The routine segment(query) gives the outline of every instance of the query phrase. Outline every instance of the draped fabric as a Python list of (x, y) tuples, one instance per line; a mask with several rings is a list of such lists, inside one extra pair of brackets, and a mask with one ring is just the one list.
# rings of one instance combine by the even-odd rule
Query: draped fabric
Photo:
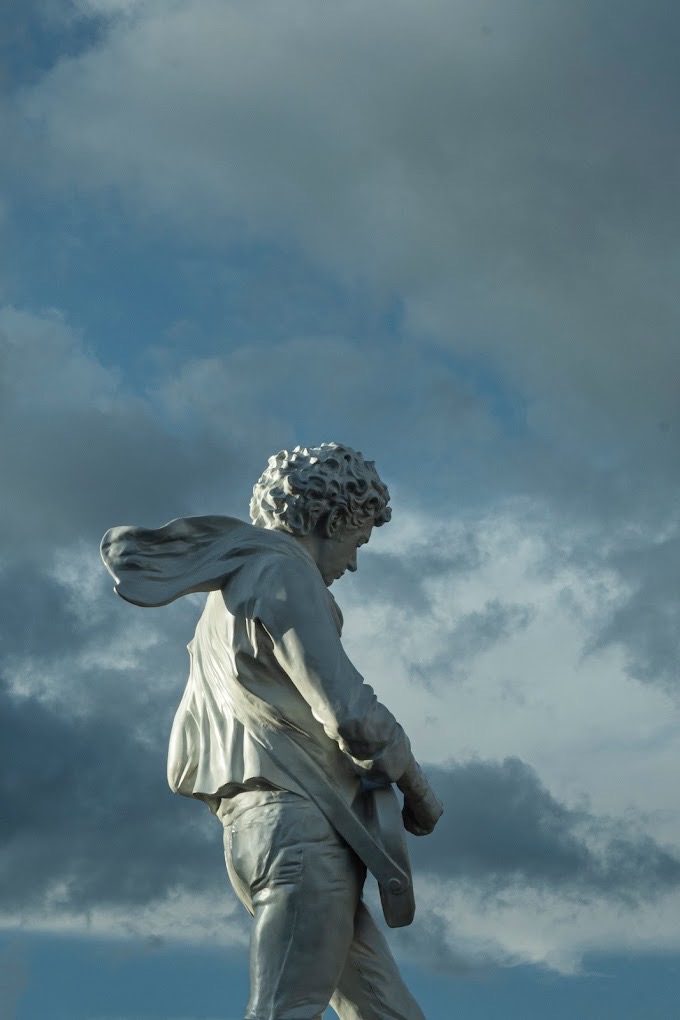
[(260, 528), (231, 517), (211, 515), (176, 519), (156, 530), (123, 525), (109, 529), (102, 539), (100, 550), (105, 565), (116, 582), (114, 590), (126, 601), (142, 607), (156, 607), (165, 605), (184, 595), (195, 592), (207, 592), (221, 588), (242, 557), (252, 553), (283, 550), (289, 555), (307, 556), (300, 545), (286, 533)]

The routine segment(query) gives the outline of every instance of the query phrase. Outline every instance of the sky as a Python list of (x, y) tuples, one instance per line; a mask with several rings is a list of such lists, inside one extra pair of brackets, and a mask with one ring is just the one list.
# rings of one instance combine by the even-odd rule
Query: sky
[(360, 553), (359, 571), (332, 589), (345, 614), (344, 644), (353, 662), (405, 727), (446, 811), (432, 837), (410, 840), (418, 906), (414, 925), (388, 936), (427, 1020), (512, 1020), (677, 1020), (680, 994), (680, 810), (676, 793), (680, 743), (680, 278), (680, 11), (667, 0), (181, 0), (7, 0), (0, 14), (0, 858), (0, 1013), (12, 1020), (240, 1020), (247, 996), (247, 920), (224, 873), (219, 824), (202, 805), (171, 795), (165, 780), (166, 738), (188, 674), (186, 647), (202, 607), (201, 595), (145, 611), (118, 600), (97, 552), (101, 535), (115, 524), (155, 527), (188, 513), (247, 516), (251, 489), (272, 454), (300, 443), (345, 442), (374, 460), (392, 495), (393, 518)]

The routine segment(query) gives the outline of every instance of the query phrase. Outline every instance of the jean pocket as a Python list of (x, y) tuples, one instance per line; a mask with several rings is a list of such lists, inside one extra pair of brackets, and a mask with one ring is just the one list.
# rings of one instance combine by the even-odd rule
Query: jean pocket
[(265, 889), (270, 893), (274, 894), (276, 890), (290, 889), (299, 885), (303, 870), (304, 862), (304, 855), (303, 848), (298, 846), (278, 850), (274, 847), (269, 847), (268, 865), (253, 875), (250, 884), (250, 891), (253, 896)]
[(277, 840), (275, 832), (258, 830), (257, 826), (246, 826), (241, 829), (234, 827), (230, 834), (228, 851), (233, 869), (239, 878), (253, 894), (265, 887), (285, 886), (296, 882), (302, 871), (303, 865), (303, 847), (299, 845), (283, 845)]

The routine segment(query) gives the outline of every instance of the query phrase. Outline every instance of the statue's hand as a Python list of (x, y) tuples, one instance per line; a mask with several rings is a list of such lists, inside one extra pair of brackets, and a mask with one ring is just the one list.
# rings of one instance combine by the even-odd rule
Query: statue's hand
[(432, 832), (437, 822), (443, 813), (443, 806), (432, 790), (428, 790), (418, 797), (405, 796), (402, 814), (404, 826), (408, 831), (417, 836), (427, 835)]

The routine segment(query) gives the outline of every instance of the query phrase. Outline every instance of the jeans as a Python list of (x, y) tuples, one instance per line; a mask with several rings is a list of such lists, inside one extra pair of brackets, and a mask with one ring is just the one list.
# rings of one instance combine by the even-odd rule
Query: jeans
[(224, 837), (226, 868), (235, 891), (253, 917), (250, 950), (250, 998), (245, 1020), (320, 1020), (329, 1003), (341, 1020), (425, 1020), (424, 1015), (404, 984), (388, 946), (361, 898), (366, 868), (312, 801), (285, 791), (256, 791), (239, 794), (225, 822)]

